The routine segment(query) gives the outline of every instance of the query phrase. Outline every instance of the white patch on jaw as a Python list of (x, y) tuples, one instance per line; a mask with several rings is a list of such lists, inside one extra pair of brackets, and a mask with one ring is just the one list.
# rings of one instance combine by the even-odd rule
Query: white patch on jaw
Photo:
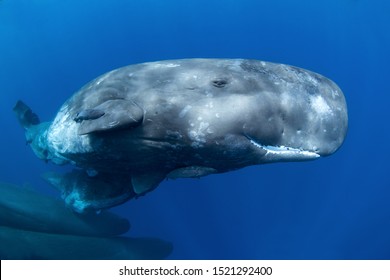
[(332, 112), (331, 108), (329, 106), (323, 98), (323, 97), (318, 95), (316, 96), (311, 97), (311, 105), (314, 110), (318, 113), (323, 115), (327, 114), (331, 114)]
[(263, 145), (255, 141), (251, 138), (247, 136), (247, 137), (253, 145), (266, 151), (266, 156), (276, 156), (280, 159), (314, 159), (320, 157), (320, 155), (314, 152), (312, 152), (295, 148), (283, 146), (279, 146)]

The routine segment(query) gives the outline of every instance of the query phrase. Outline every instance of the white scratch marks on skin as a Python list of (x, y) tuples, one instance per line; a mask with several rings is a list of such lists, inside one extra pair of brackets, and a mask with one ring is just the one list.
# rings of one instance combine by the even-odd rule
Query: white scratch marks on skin
[(90, 141), (90, 137), (87, 135), (78, 136), (78, 131), (79, 125), (75, 122), (68, 120), (67, 107), (63, 107), (57, 115), (53, 123), (49, 128), (47, 138), (50, 148), (57, 153), (61, 154), (74, 153), (85, 153), (93, 151)]
[(209, 123), (207, 122), (200, 122), (199, 125), (198, 129), (194, 130), (196, 129), (191, 130), (188, 132), (188, 136), (192, 142), (191, 145), (194, 148), (199, 148), (203, 147), (206, 142), (206, 134), (209, 134), (214, 132), (210, 129), (209, 128)]
[(111, 122), (109, 122), (108, 127), (110, 128), (115, 126), (120, 123), (118, 122), (120, 121), (115, 120)]
[(174, 67), (178, 67), (181, 65), (179, 64), (170, 63), (165, 65), (167, 66), (165, 67), (170, 67), (170, 68)]
[(340, 92), (336, 89), (337, 90), (332, 90), (331, 92), (333, 100), (334, 99), (340, 96)]
[(185, 116), (189, 111), (190, 109), (191, 111), (192, 107), (191, 105), (186, 105), (188, 106), (185, 106), (179, 114), (180, 119), (181, 118), (185, 117)]
[(165, 67), (172, 68), (181, 66), (180, 64), (170, 63), (158, 63), (153, 65), (155, 69), (156, 68)]
[(96, 85), (98, 85), (105, 79), (101, 78), (96, 82)]

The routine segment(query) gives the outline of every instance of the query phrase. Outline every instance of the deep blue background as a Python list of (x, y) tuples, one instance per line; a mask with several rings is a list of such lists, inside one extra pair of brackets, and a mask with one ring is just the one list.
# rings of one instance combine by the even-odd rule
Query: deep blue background
[(98, 1), (76, 0), (2, 0), (0, 4), (0, 122), (1, 126), (0, 147), (0, 181), (32, 185), (43, 191), (55, 193), (40, 179), (40, 174), (57, 168), (39, 161), (25, 143), (23, 133), (11, 111), (17, 99), (22, 99), (36, 111), (44, 121), (52, 119), (63, 102), (85, 83), (106, 71), (129, 64), (156, 60), (198, 57), (233, 58), (251, 58), (295, 65), (318, 72), (334, 80), (344, 91), (348, 103), (350, 124), (346, 142), (335, 155), (312, 162), (275, 164), (251, 167), (231, 173), (210, 176), (199, 179), (184, 179), (163, 182), (155, 191), (140, 199), (131, 201), (114, 209), (131, 220), (130, 236), (153, 236), (172, 241), (175, 247), (171, 258), (202, 259), (390, 259), (390, 125), (390, 69), (390, 0), (326, 0), (320, 1), (266, 0), (195, 0), (191, 1), (171, 0), (102, 0)]

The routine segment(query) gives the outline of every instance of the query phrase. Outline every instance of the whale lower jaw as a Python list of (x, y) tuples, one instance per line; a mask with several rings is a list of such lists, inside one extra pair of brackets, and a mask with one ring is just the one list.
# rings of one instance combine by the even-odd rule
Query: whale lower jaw
[(265, 151), (264, 160), (267, 161), (298, 161), (311, 160), (316, 159), (320, 157), (320, 155), (314, 152), (308, 151), (306, 150), (289, 147), (284, 146), (280, 146), (264, 145), (247, 136), (251, 143), (253, 145)]

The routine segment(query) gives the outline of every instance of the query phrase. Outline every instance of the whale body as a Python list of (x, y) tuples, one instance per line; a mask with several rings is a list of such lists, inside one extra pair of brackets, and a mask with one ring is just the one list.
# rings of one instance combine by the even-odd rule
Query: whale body
[(69, 174), (61, 175), (51, 173), (44, 175), (48, 181), (61, 190), (66, 203), (79, 212), (108, 208), (153, 190), (164, 178), (191, 178), (226, 172), (252, 165), (276, 162), (313, 160), (334, 153), (342, 144), (346, 135), (348, 123), (347, 107), (343, 93), (335, 83), (321, 75), (297, 67), (261, 61), (240, 59), (182, 59), (131, 65), (111, 71), (91, 81), (74, 94), (60, 109), (53, 122), (41, 122), (28, 106), (19, 100), (14, 109), (20, 122), (25, 129), (27, 141), (39, 158), (59, 164), (71, 163), (77, 168)]

